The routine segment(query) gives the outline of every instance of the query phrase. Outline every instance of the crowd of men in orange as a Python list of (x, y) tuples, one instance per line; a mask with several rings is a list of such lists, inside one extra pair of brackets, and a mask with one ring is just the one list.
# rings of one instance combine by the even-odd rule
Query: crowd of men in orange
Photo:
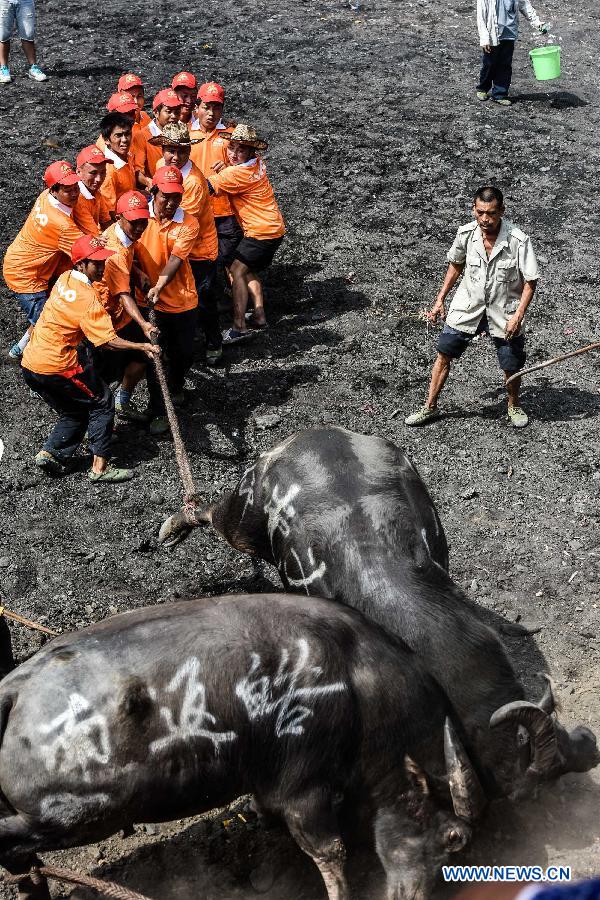
[[(260, 272), (269, 266), (284, 236), (285, 226), (260, 154), (268, 147), (250, 125), (223, 124), (224, 88), (213, 81), (199, 86), (193, 73), (181, 72), (152, 99), (153, 119), (144, 110), (144, 85), (139, 75), (123, 74), (107, 104), (97, 141), (78, 152), (75, 168), (64, 159), (50, 164), (43, 175), (47, 188), (39, 195), (22, 229), (7, 250), (3, 267), (4, 279), (27, 317), (28, 329), (9, 351), (9, 356), (20, 363), (25, 381), (58, 415), (58, 422), (34, 462), (51, 474), (64, 474), (72, 470), (75, 454), (86, 433), (93, 458), (89, 480), (116, 484), (132, 477), (132, 471), (109, 464), (114, 415), (148, 424), (152, 434), (165, 433), (169, 427), (152, 359), (163, 350), (174, 403), (183, 403), (184, 379), (194, 360), (197, 327), (204, 333), (206, 364), (217, 365), (226, 345), (246, 340), (266, 327)], [(234, 323), (222, 333), (219, 320), (217, 281), (218, 265), (231, 288)], [(134, 389), (146, 377), (150, 404), (143, 412), (132, 401)], [(119, 383), (115, 395), (108, 385)]]

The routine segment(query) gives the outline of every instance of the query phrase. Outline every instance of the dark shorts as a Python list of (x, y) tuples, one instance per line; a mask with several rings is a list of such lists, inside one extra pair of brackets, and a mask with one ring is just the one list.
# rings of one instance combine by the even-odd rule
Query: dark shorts
[(272, 239), (257, 239), (249, 237), (244, 237), (239, 244), (235, 252), (235, 258), (247, 265), (251, 272), (258, 272), (267, 268), (272, 262), (275, 253), (283, 240), (283, 237)]
[(235, 216), (228, 216), (216, 217), (215, 222), (218, 240), (218, 261), (223, 265), (229, 267), (233, 261), (236, 249), (243, 237), (243, 232)]
[(18, 293), (16, 294), (20, 307), (27, 317), (28, 324), (35, 325), (40, 315), (44, 305), (48, 297), (48, 291), (42, 291), (35, 293)]
[[(510, 340), (503, 339), (492, 336), (492, 340), (496, 351), (500, 368), (504, 371), (512, 374), (520, 370), (524, 366), (526, 359), (524, 334), (521, 334)], [(445, 324), (443, 330), (438, 340), (437, 347), (438, 352), (457, 360), (466, 349), (475, 336), (453, 328)], [(488, 331), (487, 317), (484, 314), (475, 334), (481, 334)]]
[[(133, 362), (146, 363), (148, 359), (143, 351), (137, 350), (118, 350), (104, 349), (100, 350), (94, 349), (94, 358), (98, 371), (104, 381), (110, 384), (116, 381), (120, 382), (129, 364)], [(136, 343), (149, 343), (137, 322), (131, 320), (122, 328), (117, 331), (117, 337)]]

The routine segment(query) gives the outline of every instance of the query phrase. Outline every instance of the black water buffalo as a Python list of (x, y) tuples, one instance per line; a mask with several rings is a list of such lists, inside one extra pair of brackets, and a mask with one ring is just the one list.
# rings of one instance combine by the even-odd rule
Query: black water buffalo
[[(244, 594), (158, 606), (125, 613), (54, 641), (6, 677), (0, 686), (0, 863), (11, 872), (28, 872), (36, 853), (99, 840), (132, 823), (164, 821), (206, 811), (251, 791), (262, 808), (282, 816), (300, 847), (316, 862), (331, 900), (345, 900), (344, 849), (337, 817), (349, 799), (370, 811), (376, 848), (386, 871), (389, 900), (426, 898), (439, 865), (449, 852), (461, 849), (470, 837), (470, 820), (482, 809), (482, 791), (449, 718), (453, 714), (446, 696), (404, 643), (347, 607), (315, 598), (299, 605), (297, 596)], [(48, 900), (47, 887), (25, 880), (21, 895)]]
[(568, 734), (552, 717), (553, 701), (549, 688), (540, 704), (528, 702), (499, 637), (474, 614), (473, 607), (449, 576), (446, 539), (434, 505), (418, 473), (404, 452), (386, 440), (333, 427), (299, 432), (262, 456), (245, 471), (235, 488), (210, 509), (183, 510), (163, 523), (161, 540), (174, 542), (195, 525), (211, 523), (234, 548), (256, 555), (276, 565), (286, 589), (336, 599), (358, 609), (407, 642), (448, 695), (466, 733), (468, 750), (489, 796), (519, 796), (534, 791), (539, 781), (553, 779), (568, 771), (585, 771), (600, 763), (594, 733), (582, 726)]

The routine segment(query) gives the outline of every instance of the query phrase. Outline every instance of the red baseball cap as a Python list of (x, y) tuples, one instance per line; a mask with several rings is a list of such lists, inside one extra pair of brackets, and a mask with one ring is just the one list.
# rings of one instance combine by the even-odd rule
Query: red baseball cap
[(96, 164), (113, 162), (107, 158), (97, 145), (93, 144), (86, 147), (81, 150), (76, 159), (76, 166), (79, 167), (87, 163)]
[(126, 92), (122, 92), (111, 95), (106, 106), (108, 111), (116, 111), (122, 113), (132, 112), (138, 110), (138, 104), (132, 95)]
[(139, 219), (149, 219), (150, 217), (148, 200), (141, 192), (130, 190), (121, 195), (117, 203), (116, 208), (117, 214), (123, 216), (129, 221), (133, 221)]
[(155, 110), (162, 105), (173, 108), (182, 105), (182, 101), (175, 92), (175, 91), (170, 88), (159, 91), (153, 99), (153, 110)]
[(183, 194), (183, 178), (180, 170), (174, 166), (164, 166), (157, 169), (151, 183), (165, 193), (178, 193)]
[(132, 87), (143, 86), (142, 80), (139, 76), (132, 73), (126, 73), (120, 77), (117, 87), (117, 92), (127, 92)]
[(185, 87), (193, 89), (197, 88), (197, 81), (194, 75), (188, 72), (182, 71), (173, 77), (171, 86), (173, 90), (179, 87)]
[(74, 264), (86, 259), (99, 260), (105, 260), (114, 255), (115, 251), (106, 249), (95, 235), (83, 235), (74, 242), (71, 252), (71, 259)]
[(43, 178), (49, 189), (58, 184), (68, 186), (78, 183), (79, 177), (74, 170), (70, 163), (64, 160), (60, 160), (53, 163), (45, 170)]
[(214, 102), (224, 104), (225, 100), (225, 92), (223, 87), (217, 83), (213, 82), (209, 82), (201, 85), (198, 91), (197, 99), (207, 102)]

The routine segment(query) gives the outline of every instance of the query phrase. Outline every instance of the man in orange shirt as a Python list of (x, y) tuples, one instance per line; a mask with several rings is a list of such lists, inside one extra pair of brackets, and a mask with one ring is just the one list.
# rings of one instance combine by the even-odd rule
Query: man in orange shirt
[(37, 466), (53, 474), (63, 474), (69, 471), (72, 459), (87, 431), (89, 444), (93, 454), (92, 467), (88, 474), (90, 481), (112, 483), (128, 480), (134, 475), (130, 470), (109, 466), (110, 444), (114, 420), (114, 399), (109, 387), (99, 377), (89, 356), (81, 363), (76, 347), (86, 338), (95, 346), (142, 350), (152, 359), (159, 350), (149, 343), (133, 344), (118, 337), (92, 283), (102, 279), (105, 261), (114, 251), (105, 250), (97, 236), (85, 235), (74, 242), (71, 253), (73, 268), (59, 277), (41, 314), (30, 342), (23, 355), (22, 370), (25, 381), (59, 416), (59, 420), (35, 460)]
[(181, 102), (180, 122), (181, 121), (187, 124), (191, 121), (197, 90), (197, 82), (195, 76), (188, 72), (182, 71), (174, 76), (172, 80), (171, 87), (177, 94)]
[[(134, 162), (135, 169), (145, 175), (147, 179), (151, 179), (155, 172), (157, 163), (161, 156), (161, 151), (159, 147), (154, 146), (149, 143), (150, 139), (158, 136), (162, 133), (162, 129), (166, 124), (178, 121), (180, 117), (182, 106), (181, 100), (172, 89), (164, 89), (156, 94), (153, 101), (153, 109), (155, 118), (139, 132), (144, 140), (140, 142), (139, 149), (136, 147)], [(147, 189), (151, 188), (150, 181)]]
[[(140, 110), (136, 100), (132, 94), (124, 92), (111, 95), (106, 106), (108, 112), (117, 112), (126, 117), (131, 122), (132, 132), (129, 154), (135, 168), (135, 160), (139, 157), (143, 158), (145, 153), (145, 140), (142, 134), (142, 127), (138, 122)], [(141, 191), (151, 188), (150, 180), (145, 178), (142, 172), (136, 171), (136, 184)], [(97, 140), (96, 144), (104, 153), (106, 149), (106, 142), (101, 134)]]
[(198, 221), (199, 229), (198, 238), (189, 256), (198, 296), (198, 322), (205, 336), (207, 365), (216, 365), (222, 355), (222, 338), (219, 323), (219, 315), (215, 290), (216, 264), (218, 249), (217, 233), (206, 178), (189, 158), (192, 144), (188, 130), (182, 121), (165, 126), (161, 135), (150, 140), (162, 147), (162, 158), (157, 165), (157, 172), (162, 164), (175, 166), (180, 170), (183, 180), (183, 194), (180, 206)]
[[(190, 139), (199, 141), (192, 146), (191, 159), (207, 179), (214, 174), (213, 166), (217, 163), (229, 164), (226, 154), (228, 144), (224, 135), (232, 130), (234, 126), (225, 126), (222, 121), (225, 98), (225, 93), (222, 86), (214, 82), (202, 84), (198, 92), (194, 118), (190, 124)], [(228, 268), (233, 261), (235, 250), (244, 235), (234, 214), (227, 193), (217, 195), (212, 195), (211, 200), (218, 237), (218, 260), (221, 265)]]
[(132, 134), (132, 123), (130, 118), (118, 112), (109, 112), (100, 122), (101, 135), (105, 144), (104, 153), (112, 165), (107, 168), (107, 176), (100, 188), (101, 193), (105, 200), (112, 219), (116, 218), (116, 205), (120, 196), (126, 192), (136, 188), (136, 178), (131, 150)]
[(73, 219), (82, 232), (94, 235), (98, 235), (109, 225), (111, 220), (109, 211), (100, 189), (106, 177), (109, 160), (97, 145), (91, 145), (81, 150), (76, 159), (76, 170), (79, 177), (79, 185), (80, 193), (73, 211)]
[[(223, 343), (228, 345), (250, 337), (246, 322), (259, 329), (266, 327), (262, 286), (257, 273), (269, 267), (285, 233), (285, 226), (266, 172), (265, 164), (257, 152), (267, 150), (266, 142), (258, 138), (254, 128), (239, 123), (230, 135), (224, 135), (229, 141), (227, 152), (229, 167), (217, 162), (213, 167), (217, 173), (209, 178), (209, 189), (215, 193), (226, 192), (244, 233), (244, 237), (236, 249), (233, 263), (230, 268), (233, 294), (233, 327), (223, 333)], [(247, 321), (246, 315), (249, 291), (255, 308)]]
[[(184, 401), (183, 389), (185, 377), (193, 361), (198, 299), (189, 259), (190, 254), (198, 238), (199, 228), (197, 220), (180, 206), (184, 188), (182, 175), (178, 167), (164, 166), (157, 170), (153, 178), (152, 201), (150, 208), (151, 217), (147, 227), (136, 246), (136, 258), (153, 285), (147, 295), (147, 301), (155, 305), (157, 322), (160, 332), (159, 344), (166, 349), (169, 362), (169, 379), (174, 401), (180, 403)], [(147, 373), (150, 408), (154, 417), (150, 424), (150, 433), (159, 434), (168, 431), (168, 421), (165, 416), (163, 400), (154, 371), (149, 369)]]
[[(99, 288), (100, 299), (111, 318), (114, 327), (120, 337), (135, 343), (150, 339), (158, 330), (144, 319), (132, 294), (132, 274), (139, 287), (149, 287), (141, 282), (148, 279), (134, 267), (135, 245), (146, 229), (150, 217), (148, 201), (143, 193), (131, 191), (122, 195), (117, 203), (118, 220), (103, 233), (107, 249), (114, 251), (113, 255), (107, 260), (101, 284), (94, 286)], [(131, 398), (135, 388), (146, 372), (146, 357), (139, 351), (115, 352), (102, 353), (102, 375), (107, 382), (120, 381), (120, 386), (116, 393), (115, 410), (120, 417), (134, 421), (146, 421), (147, 417), (136, 408)]]
[[(50, 280), (66, 268), (74, 241), (83, 235), (72, 219), (73, 208), (79, 195), (78, 176), (69, 163), (63, 160), (52, 163), (45, 171), (43, 178), (48, 188), (40, 194), (24, 225), (6, 252), (3, 265), (3, 273), (6, 284), (16, 295), (20, 305), (30, 325), (35, 325), (48, 295)], [(19, 361), (29, 340), (31, 329), (27, 330), (19, 342), (10, 349), (9, 356), (13, 361)]]
[(142, 80), (139, 76), (132, 73), (125, 73), (119, 80), (116, 91), (129, 93), (134, 99), (139, 107), (136, 116), (136, 123), (142, 128), (151, 122), (151, 117), (144, 111), (145, 97), (145, 93)]

